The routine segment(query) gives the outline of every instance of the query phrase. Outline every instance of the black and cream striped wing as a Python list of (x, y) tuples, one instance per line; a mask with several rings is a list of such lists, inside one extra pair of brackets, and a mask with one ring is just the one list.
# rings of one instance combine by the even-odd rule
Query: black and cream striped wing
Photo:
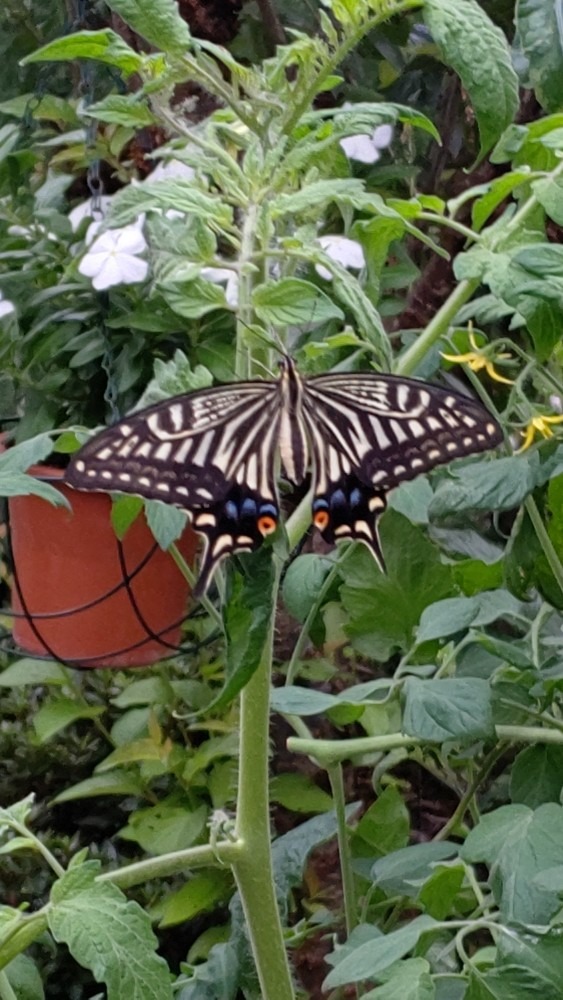
[(131, 493), (177, 505), (189, 512), (194, 529), (203, 535), (205, 540), (197, 592), (204, 593), (219, 561), (234, 552), (254, 550), (276, 528), (279, 515), (276, 481), (276, 453), (279, 430), (280, 408), (278, 383), (267, 381), (231, 384), (173, 398), (131, 415), (92, 438), (73, 458), (66, 472), (66, 481), (76, 489)]
[(372, 551), (379, 564), (384, 566), (377, 531), (378, 519), (385, 509), (387, 493), (399, 484), (452, 459), (493, 448), (503, 439), (500, 427), (484, 408), (467, 397), (414, 380), (368, 373), (351, 375), (335, 374), (308, 379), (304, 395), (304, 414), (313, 457), (314, 477), (313, 521), (330, 543), (348, 538), (363, 541)]

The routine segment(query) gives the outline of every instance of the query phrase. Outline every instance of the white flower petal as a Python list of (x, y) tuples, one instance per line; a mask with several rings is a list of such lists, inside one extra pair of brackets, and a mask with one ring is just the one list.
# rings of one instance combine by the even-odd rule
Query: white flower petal
[(142, 183), (149, 184), (153, 182), (171, 179), (179, 179), (190, 180), (195, 177), (195, 170), (190, 166), (177, 159), (171, 159), (166, 161), (160, 160), (155, 168), (149, 176)]
[(383, 124), (375, 127), (372, 137), (372, 141), (379, 150), (386, 149), (391, 143), (393, 138), (394, 130), (393, 126), (389, 124)]
[(228, 306), (236, 307), (238, 303), (238, 277), (237, 273), (227, 268), (205, 267), (200, 272), (201, 277), (213, 283), (225, 285), (225, 295)]
[(97, 198), (95, 210), (93, 206), (94, 199), (92, 197), (77, 205), (72, 209), (68, 216), (73, 232), (75, 232), (84, 218), (90, 217), (100, 224), (103, 217), (106, 213), (111, 201), (111, 196), (105, 195), (101, 195)]
[(364, 134), (357, 135), (346, 137), (340, 140), (340, 145), (347, 157), (365, 163), (370, 164), (375, 162), (380, 158), (380, 154), (370, 135)]
[(136, 225), (130, 225), (119, 229), (109, 231), (116, 234), (115, 239), (115, 248), (117, 253), (122, 253), (135, 254), (142, 253), (147, 247), (146, 241), (140, 228)]
[(2, 317), (15, 313), (15, 307), (13, 303), (9, 300), (4, 300), (0, 293), (0, 317)]

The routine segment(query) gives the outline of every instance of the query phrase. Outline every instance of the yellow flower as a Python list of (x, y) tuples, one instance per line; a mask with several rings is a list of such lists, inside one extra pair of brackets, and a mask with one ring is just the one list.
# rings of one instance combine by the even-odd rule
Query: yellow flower
[(553, 437), (553, 431), (550, 425), (563, 423), (563, 414), (544, 415), (536, 414), (528, 423), (525, 429), (521, 432), (524, 437), (524, 441), (516, 453), (522, 452), (531, 446), (535, 438), (536, 432), (540, 434), (545, 438)]
[[(497, 372), (492, 361), (486, 349), (481, 349), (477, 343), (473, 332), (469, 332), (469, 337), (470, 343), (473, 349), (472, 351), (457, 355), (441, 354), (445, 360), (456, 363), (465, 363), (473, 371), (477, 372), (484, 369), (491, 378), (498, 382), (513, 385), (513, 381), (504, 377)], [(496, 361), (503, 361), (510, 358), (510, 354), (503, 353), (496, 356)]]

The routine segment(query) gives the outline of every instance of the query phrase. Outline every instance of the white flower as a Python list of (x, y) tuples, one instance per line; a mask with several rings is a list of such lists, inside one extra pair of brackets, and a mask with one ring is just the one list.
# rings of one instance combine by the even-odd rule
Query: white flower
[(158, 181), (173, 179), (192, 180), (195, 176), (195, 170), (190, 166), (177, 159), (171, 159), (166, 161), (160, 160), (151, 174), (146, 177), (143, 183), (148, 184)]
[(225, 295), (228, 306), (236, 307), (238, 303), (238, 275), (233, 271), (226, 268), (206, 267), (200, 271), (201, 277), (213, 283), (225, 285)]
[(393, 127), (387, 123), (376, 127), (371, 135), (367, 134), (359, 134), (343, 138), (340, 142), (341, 147), (349, 159), (354, 159), (364, 163), (371, 164), (376, 162), (380, 159), (381, 151), (389, 146), (393, 137)]
[(4, 293), (0, 292), (0, 318), (10, 315), (15, 313), (15, 307), (13, 303), (9, 300), (3, 298), (3, 294)]
[(93, 203), (94, 199), (91, 197), (75, 206), (70, 212), (68, 217), (71, 224), (72, 231), (76, 232), (80, 224), (84, 218), (91, 218), (97, 222), (104, 217), (111, 202), (111, 196), (105, 195), (101, 195), (97, 197), (95, 208)]
[[(339, 235), (326, 235), (319, 237), (318, 241), (327, 255), (329, 257), (345, 267), (354, 270), (361, 270), (365, 265), (365, 259), (363, 250), (361, 246), (358, 242)], [(332, 276), (331, 272), (321, 264), (315, 266), (317, 273), (323, 278), (327, 280), (331, 280)]]
[(108, 230), (96, 238), (79, 264), (79, 272), (92, 279), (94, 289), (101, 290), (120, 284), (131, 284), (143, 281), (148, 274), (148, 263), (137, 256), (146, 249), (147, 245), (140, 227), (138, 223), (118, 229)]

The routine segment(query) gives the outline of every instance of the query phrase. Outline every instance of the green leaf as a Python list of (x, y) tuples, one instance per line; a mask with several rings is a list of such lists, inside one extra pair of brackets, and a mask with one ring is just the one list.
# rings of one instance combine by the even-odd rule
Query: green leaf
[(436, 995), (434, 982), (430, 974), (431, 967), (424, 958), (411, 958), (398, 961), (387, 969), (379, 973), (378, 978), (382, 984), (362, 995), (364, 1000), (434, 1000)]
[(397, 787), (391, 784), (381, 792), (376, 800), (363, 815), (354, 830), (353, 837), (356, 853), (361, 843), (361, 853), (365, 854), (368, 849), (370, 855), (385, 855), (407, 846), (410, 829), (410, 819), (409, 812)]
[(512, 766), (510, 777), (510, 797), (514, 803), (522, 803), (533, 809), (545, 802), (560, 802), (563, 785), (563, 747), (546, 744), (528, 747), (519, 752)]
[(429, 514), (431, 518), (440, 518), (452, 513), (463, 513), (473, 510), (508, 510), (518, 506), (535, 487), (546, 481), (545, 474), (549, 471), (546, 464), (543, 468), (537, 451), (526, 455), (513, 456), (492, 460), (482, 460), (450, 470), (449, 478), (440, 482), (430, 503)]
[(158, 124), (158, 120), (153, 114), (147, 104), (141, 102), (136, 94), (122, 95), (113, 94), (98, 102), (88, 105), (87, 114), (94, 117), (103, 122), (136, 128), (141, 128), (152, 125)]
[(518, 79), (513, 68), (506, 38), (501, 29), (494, 25), (482, 8), (475, 0), (425, 0), (422, 15), (445, 62), (457, 72), (474, 108), (480, 133), (481, 155), (486, 153), (515, 116), (519, 104)]
[(387, 566), (386, 575), (380, 572), (370, 554), (362, 545), (342, 564), (340, 571), (344, 582), (341, 592), (342, 603), (348, 615), (346, 631), (357, 651), (376, 660), (386, 661), (396, 649), (405, 650), (412, 645), (414, 630), (424, 609), (430, 604), (451, 594), (453, 587), (451, 568), (442, 564), (438, 549), (428, 541), (421, 529), (411, 524), (402, 515), (389, 510), (381, 521), (381, 539)]
[(116, 770), (109, 773), (95, 775), (71, 786), (60, 793), (52, 801), (59, 803), (100, 796), (110, 795), (143, 797), (145, 791), (143, 783), (138, 775), (131, 771), (120, 771)]
[(55, 505), (70, 508), (68, 501), (58, 490), (49, 484), (26, 474), (30, 467), (43, 461), (53, 451), (53, 444), (49, 433), (42, 433), (30, 439), (8, 448), (0, 454), (0, 496), (9, 497), (21, 495), (35, 495), (47, 500)]
[(16, 661), (5, 668), (0, 674), (0, 687), (22, 687), (28, 685), (62, 685), (67, 682), (67, 677), (62, 667), (51, 661), (35, 660), (31, 658), (25, 658)]
[(145, 500), (144, 504), (147, 523), (158, 544), (163, 550), (167, 550), (171, 544), (177, 541), (181, 536), (186, 527), (188, 518), (187, 512), (171, 505), (163, 503), (157, 500)]
[(33, 808), (35, 803), (35, 795), (31, 793), (23, 799), (5, 808), (0, 807), (0, 826), (5, 825), (9, 827), (13, 824), (21, 825), (25, 826)]
[[(529, 997), (537, 996), (538, 1000), (559, 1000), (561, 993), (561, 983), (563, 979), (563, 959), (561, 947), (560, 928), (556, 925), (543, 934), (530, 934), (523, 928), (513, 928), (510, 934), (503, 935), (502, 943), (499, 939), (498, 964), (503, 967), (499, 971), (509, 973), (514, 970), (525, 974), (522, 976), (513, 975), (513, 984), (517, 985), (518, 980), (528, 988), (524, 995), (525, 1000)], [(511, 1000), (516, 994), (506, 992), (506, 1000)]]
[(307, 323), (321, 323), (333, 319), (344, 320), (344, 314), (327, 295), (312, 283), (297, 278), (287, 278), (275, 282), (271, 281), (257, 286), (254, 290), (252, 298), (254, 309), (261, 320), (276, 326), (297, 325)]
[(293, 714), (302, 716), (322, 714), (338, 704), (336, 696), (318, 690), (295, 686), (287, 686), (272, 689), (271, 704), (273, 710), (285, 714)]
[(177, 314), (187, 319), (198, 319), (216, 309), (229, 309), (223, 286), (201, 278), (195, 278), (194, 280), (173, 282), (169, 281), (163, 284), (159, 285), (159, 289), (168, 306)]
[(34, 719), (34, 728), (40, 743), (45, 743), (63, 729), (80, 719), (91, 719), (96, 718), (103, 714), (105, 710), (103, 706), (89, 706), (83, 703), (82, 704), (67, 698), (59, 698), (47, 701), (36, 713)]
[(177, 179), (148, 182), (137, 186), (128, 185), (113, 196), (107, 220), (112, 226), (121, 226), (135, 221), (142, 212), (171, 209), (200, 217), (209, 224), (214, 224), (219, 228), (231, 225), (233, 212), (231, 207), (217, 198), (203, 192), (196, 187), (193, 182)]
[(520, 618), (524, 612), (523, 604), (514, 598), (507, 590), (484, 591), (471, 597), (463, 597), (449, 598), (435, 603), (423, 611), (417, 633), (417, 644), (438, 638), (443, 638), (472, 627), (484, 626), (503, 617)]
[(208, 813), (207, 807), (202, 805), (191, 807), (186, 800), (180, 804), (175, 804), (175, 800), (164, 801), (145, 809), (139, 809), (129, 817), (128, 824), (120, 830), (119, 836), (126, 840), (138, 843), (145, 851), (157, 855), (184, 849), (199, 841), (205, 830)]
[(215, 909), (229, 900), (233, 890), (233, 880), (230, 871), (217, 869), (193, 874), (181, 889), (166, 896), (152, 912), (152, 916), (159, 918), (159, 927), (169, 927), (193, 919), (206, 912)]
[(282, 593), (284, 603), (289, 613), (299, 622), (303, 623), (318, 597), (327, 575), (334, 564), (334, 560), (314, 554), (309, 553), (299, 556), (291, 562), (284, 577)]
[(554, 176), (534, 181), (532, 185), (533, 191), (538, 201), (545, 210), (546, 214), (559, 225), (563, 222), (563, 211), (561, 206), (561, 202), (563, 193), (563, 182), (559, 176)]
[(455, 900), (462, 887), (465, 877), (465, 870), (464, 865), (437, 866), (425, 883), (418, 894), (418, 900), (430, 916), (437, 920), (446, 920), (454, 906)]
[(420, 680), (414, 677), (408, 677), (405, 686), (405, 704), (403, 722), (404, 732), (425, 741), (440, 742), (451, 739), (464, 743), (469, 743), (476, 739), (491, 737), (494, 733), (491, 699), (492, 695), (488, 681), (478, 678), (445, 678), (433, 680)]
[(375, 885), (382, 889), (387, 895), (406, 895), (412, 898), (420, 884), (425, 882), (432, 873), (435, 864), (457, 855), (459, 845), (438, 841), (411, 845), (400, 849), (376, 861), (371, 870), (371, 877)]
[(462, 1000), (559, 1000), (560, 994), (560, 986), (555, 990), (552, 984), (547, 983), (543, 976), (539, 976), (529, 968), (523, 965), (512, 963), (506, 968), (500, 968), (483, 971), (478, 968), (472, 963), (468, 988)]
[(90, 969), (95, 980), (106, 985), (110, 1000), (172, 1000), (171, 976), (164, 960), (156, 954), (157, 941), (152, 931), (149, 918), (137, 903), (126, 899), (120, 891), (108, 881), (102, 882), (94, 880), (100, 869), (99, 863), (90, 861), (73, 867), (54, 883), (51, 893), (51, 904), (47, 916), (50, 930), (56, 941), (65, 943), (78, 964)]
[(111, 510), (111, 524), (118, 538), (122, 541), (128, 529), (134, 522), (144, 508), (144, 503), (142, 498), (135, 496), (129, 496), (123, 495), (113, 499)]
[(127, 76), (139, 71), (143, 65), (144, 57), (129, 47), (121, 37), (109, 28), (96, 31), (81, 31), (56, 39), (25, 57), (22, 61), (23, 66), (33, 62), (50, 61), (66, 61), (74, 59), (87, 59), (98, 60), (118, 68)]
[(271, 552), (267, 546), (244, 561), (251, 570), (243, 576), (239, 574), (234, 575), (232, 594), (224, 613), (224, 623), (227, 645), (227, 663), (225, 684), (219, 696), (212, 704), (213, 708), (229, 703), (245, 685), (261, 663), (272, 620), (273, 606), (274, 571)]
[(108, 6), (119, 14), (128, 25), (138, 34), (153, 45), (166, 52), (181, 56), (191, 47), (191, 36), (187, 22), (180, 17), (176, 0), (110, 0)]
[(561, 106), (561, 80), (563, 72), (563, 61), (561, 43), (562, 28), (560, 18), (560, 8), (550, 0), (518, 0), (515, 10), (515, 19), (519, 43), (528, 61), (527, 77), (539, 102), (546, 111), (558, 111)]
[(560, 835), (563, 821), (563, 808), (553, 803), (544, 803), (534, 811), (523, 805), (511, 805), (503, 806), (484, 816), (468, 836), (459, 851), (463, 859), (474, 863), (485, 862), (494, 869), (491, 886), (503, 920), (525, 924), (548, 924), (550, 919), (560, 908), (559, 887), (555, 882), (543, 886), (538, 878), (543, 872), (563, 865), (563, 842)]
[(40, 974), (34, 961), (26, 955), (20, 954), (7, 965), (3, 970), (16, 1000), (44, 1000), (45, 995)]
[(472, 225), (475, 230), (479, 231), (495, 210), (514, 190), (519, 185), (529, 181), (531, 171), (526, 166), (518, 170), (508, 172), (490, 182), (485, 193), (475, 200), (472, 207)]
[(290, 772), (277, 775), (272, 778), (270, 785), (270, 796), (271, 800), (294, 812), (303, 813), (325, 813), (333, 807), (332, 797), (304, 774), (296, 772)]
[(363, 180), (352, 178), (341, 179), (335, 178), (320, 180), (306, 185), (297, 192), (279, 195), (270, 203), (270, 211), (274, 219), (293, 214), (313, 212), (318, 218), (318, 210), (323, 208), (332, 202), (337, 201), (355, 207), (365, 208), (365, 186)]
[[(323, 989), (331, 989), (351, 983), (377, 978), (380, 973), (414, 949), (422, 935), (435, 927), (437, 923), (430, 917), (422, 914), (400, 929), (370, 941), (364, 942), (347, 954), (324, 980)], [(335, 958), (338, 962), (338, 951), (326, 958), (332, 964)]]

